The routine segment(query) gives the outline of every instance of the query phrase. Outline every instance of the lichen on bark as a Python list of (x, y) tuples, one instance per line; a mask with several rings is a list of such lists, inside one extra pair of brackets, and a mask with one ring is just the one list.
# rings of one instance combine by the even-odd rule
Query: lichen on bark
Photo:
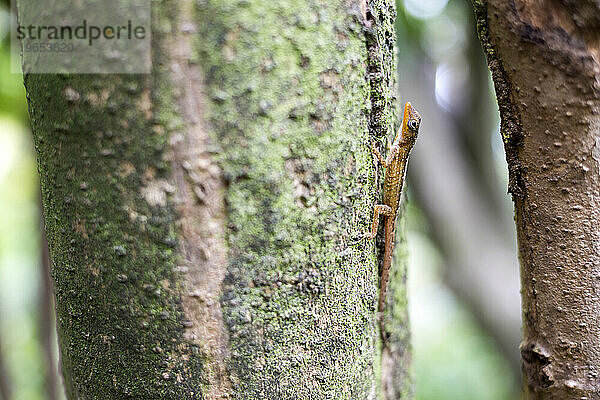
[[(178, 240), (173, 231), (173, 213), (169, 207), (147, 201), (142, 192), (148, 182), (168, 175), (168, 165), (162, 160), (160, 151), (166, 140), (160, 125), (153, 122), (152, 113), (143, 112), (150, 97), (150, 77), (27, 75), (25, 79), (41, 178), (47, 234), (53, 262), (59, 334), (65, 383), (71, 399), (122, 398), (141, 396), (148, 398), (201, 398), (190, 394), (201, 381), (192, 379), (192, 371), (202, 370), (202, 356), (194, 352), (194, 348), (180, 339), (183, 326), (177, 280), (174, 271)], [(186, 382), (180, 386), (169, 383), (178, 379)]]
[(357, 4), (312, 2), (223, 2), (209, 1), (198, 11), (200, 19), (211, 19), (221, 24), (201, 32), (197, 46), (199, 62), (207, 73), (207, 85), (211, 103), (211, 122), (223, 151), (219, 158), (228, 185), (226, 197), (229, 223), (229, 271), (224, 287), (222, 301), (230, 334), (231, 366), (235, 376), (234, 384), (241, 397), (294, 398), (375, 398), (377, 389), (374, 374), (375, 354), (374, 303), (377, 281), (373, 254), (366, 246), (350, 245), (349, 241), (365, 232), (373, 198), (368, 185), (373, 181), (371, 158), (367, 149), (368, 88), (365, 78), (365, 53), (363, 27)]

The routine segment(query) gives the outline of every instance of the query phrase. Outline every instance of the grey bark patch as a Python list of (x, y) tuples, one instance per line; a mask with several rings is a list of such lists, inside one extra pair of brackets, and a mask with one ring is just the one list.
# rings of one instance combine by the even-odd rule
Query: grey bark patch
[(174, 192), (175, 188), (165, 180), (150, 180), (141, 190), (141, 194), (148, 203), (149, 205), (154, 206), (163, 206), (163, 207), (167, 205), (167, 194)]

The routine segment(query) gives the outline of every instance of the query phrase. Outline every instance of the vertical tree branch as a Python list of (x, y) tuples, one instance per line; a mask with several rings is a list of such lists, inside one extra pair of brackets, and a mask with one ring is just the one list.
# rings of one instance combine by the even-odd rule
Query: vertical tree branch
[(509, 190), (514, 199), (521, 266), (523, 321), (523, 337), (521, 352), (529, 399), (597, 398), (599, 390), (600, 360), (600, 312), (598, 306), (600, 286), (600, 251), (597, 244), (600, 237), (600, 182), (598, 145), (600, 141), (600, 43), (598, 33), (600, 26), (600, 5), (593, 1), (574, 2), (555, 0), (536, 2), (524, 0), (504, 1), (474, 1), (479, 33), (494, 80), (502, 121), (502, 132), (510, 174)]

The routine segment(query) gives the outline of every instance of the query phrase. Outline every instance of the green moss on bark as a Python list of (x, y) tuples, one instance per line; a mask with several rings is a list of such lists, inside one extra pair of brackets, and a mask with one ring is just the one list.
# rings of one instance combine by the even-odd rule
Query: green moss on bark
[[(167, 207), (151, 206), (140, 193), (148, 180), (168, 176), (168, 165), (160, 158), (167, 139), (148, 106), (151, 101), (151, 77), (121, 76), (87, 76), (27, 75), (25, 79), (41, 178), (46, 226), (53, 263), (61, 353), (69, 398), (101, 399), (114, 398), (199, 398), (198, 388), (202, 360), (193, 347), (181, 341), (182, 324), (176, 278), (173, 273), (178, 239), (173, 232), (173, 211)], [(183, 385), (172, 385), (172, 380), (183, 380)]]
[(396, 67), (397, 63), (396, 35), (394, 25), (397, 14), (395, 2), (387, 0), (370, 0), (366, 10), (367, 25), (366, 33), (368, 57), (367, 63), (368, 67), (368, 76), (370, 87), (370, 99), (371, 109), (369, 119), (369, 130), (374, 139), (380, 139), (393, 138), (399, 114), (399, 105), (397, 101)]
[(207, 73), (208, 91), (211, 98), (211, 121), (223, 150), (219, 158), (228, 184), (226, 198), (228, 202), (230, 262), (222, 300), (227, 324), (230, 330), (231, 366), (238, 398), (341, 399), (368, 398), (374, 396), (376, 380), (374, 374), (376, 333), (374, 327), (377, 276), (372, 247), (362, 243), (352, 246), (347, 242), (366, 232), (374, 199), (372, 163), (367, 146), (369, 141), (365, 43), (359, 8), (350, 8), (343, 2), (271, 2), (207, 1), (199, 10), (199, 21), (213, 20), (221, 24), (218, 28), (201, 32), (197, 46), (201, 65)]

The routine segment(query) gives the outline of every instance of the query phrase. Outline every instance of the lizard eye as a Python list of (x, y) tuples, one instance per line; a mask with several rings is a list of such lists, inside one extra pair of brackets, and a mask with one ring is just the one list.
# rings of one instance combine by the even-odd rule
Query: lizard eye
[(418, 121), (417, 121), (413, 119), (408, 121), (408, 126), (411, 130), (416, 131), (418, 130), (419, 125)]

